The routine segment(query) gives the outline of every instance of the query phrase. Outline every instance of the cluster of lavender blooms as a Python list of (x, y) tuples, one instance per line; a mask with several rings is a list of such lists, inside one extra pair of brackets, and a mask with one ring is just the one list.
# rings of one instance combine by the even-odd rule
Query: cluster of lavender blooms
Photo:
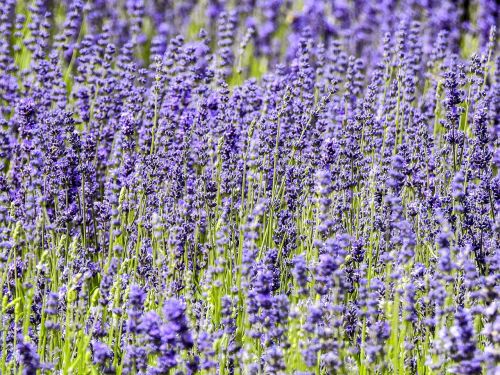
[(125, 0), (1, 0), (0, 11), (0, 374), (439, 374), (499, 374), (500, 355), (500, 58), (497, 39), (500, 5), (496, 0), (382, 0), (378, 1), (278, 0)]

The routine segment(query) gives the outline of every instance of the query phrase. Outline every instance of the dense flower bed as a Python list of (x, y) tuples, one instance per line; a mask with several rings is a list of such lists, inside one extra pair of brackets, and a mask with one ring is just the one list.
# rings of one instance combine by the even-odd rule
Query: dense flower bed
[(499, 271), (500, 263), (500, 66), (495, 27), (499, 22), (500, 4), (494, 0), (459, 1), (195, 0), (1, 0), (0, 11), (0, 374), (431, 374), (498, 374), (500, 359)]

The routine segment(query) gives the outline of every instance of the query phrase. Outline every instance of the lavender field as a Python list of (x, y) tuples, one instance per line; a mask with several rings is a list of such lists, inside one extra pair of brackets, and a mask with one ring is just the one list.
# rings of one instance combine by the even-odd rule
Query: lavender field
[(273, 375), (500, 374), (500, 59), (497, 30), (500, 25), (500, 2), (491, 0), (0, 0), (0, 374), (29, 375), (56, 374), (167, 374)]

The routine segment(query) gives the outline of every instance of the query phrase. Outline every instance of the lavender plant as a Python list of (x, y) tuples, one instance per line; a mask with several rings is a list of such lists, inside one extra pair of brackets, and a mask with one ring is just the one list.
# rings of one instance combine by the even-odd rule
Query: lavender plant
[(5, 0), (0, 3), (0, 374), (421, 374), (498, 374), (500, 370), (500, 60), (497, 37), (500, 9), (497, 0), (427, 1), (154, 0)]

